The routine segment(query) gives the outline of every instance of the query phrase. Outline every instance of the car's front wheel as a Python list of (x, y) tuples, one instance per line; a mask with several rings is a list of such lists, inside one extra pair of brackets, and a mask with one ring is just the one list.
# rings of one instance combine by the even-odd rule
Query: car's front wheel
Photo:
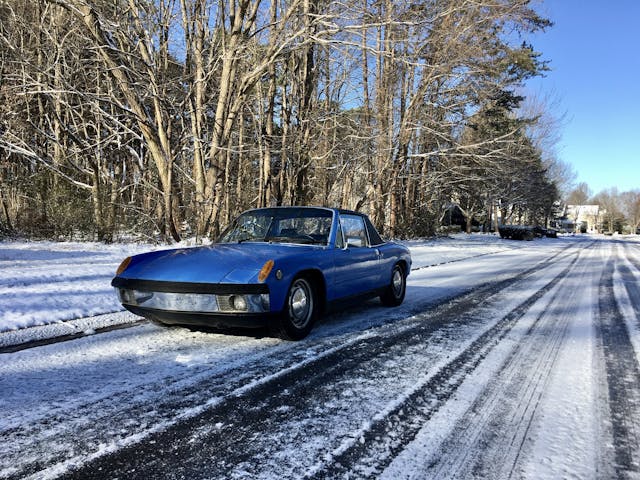
[(393, 269), (390, 283), (380, 297), (381, 302), (386, 306), (390, 306), (391, 307), (400, 305), (404, 299), (406, 291), (406, 276), (402, 267), (400, 264), (396, 264)]
[(290, 340), (299, 340), (307, 336), (311, 330), (316, 319), (317, 307), (316, 296), (313, 283), (305, 277), (296, 277), (290, 286), (284, 310), (277, 321), (276, 328), (276, 333), (282, 338)]

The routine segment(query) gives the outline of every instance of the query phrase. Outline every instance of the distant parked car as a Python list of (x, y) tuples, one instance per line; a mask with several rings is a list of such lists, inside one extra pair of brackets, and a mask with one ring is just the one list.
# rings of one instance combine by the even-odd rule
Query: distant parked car
[(406, 280), (411, 268), (411, 258), (408, 247), (382, 239), (366, 215), (350, 211), (316, 207), (279, 207), (250, 210), (240, 215), (213, 245), (151, 252), (126, 258), (120, 266), (112, 282), (124, 307), (134, 313), (164, 324), (180, 324), (219, 327), (255, 327), (270, 325), (276, 334), (287, 339), (300, 340), (308, 334), (318, 316), (331, 305), (347, 299), (376, 296), (387, 306), (400, 306), (405, 296)]
[(514, 225), (501, 225), (499, 228), (499, 233), (502, 238), (520, 240), (533, 240), (535, 236), (539, 238), (545, 236), (551, 238), (557, 238), (557, 231), (554, 229), (548, 229), (538, 226)]
[(557, 238), (557, 230), (550, 228), (546, 228), (539, 226), (533, 226), (533, 231), (536, 237), (540, 237)]
[(502, 238), (520, 240), (533, 240), (535, 234), (533, 228), (529, 226), (513, 225), (500, 225), (499, 228), (499, 233)]
[(532, 227), (531, 228), (535, 236), (536, 237), (540, 238), (546, 236), (547, 232), (547, 229), (537, 225)]

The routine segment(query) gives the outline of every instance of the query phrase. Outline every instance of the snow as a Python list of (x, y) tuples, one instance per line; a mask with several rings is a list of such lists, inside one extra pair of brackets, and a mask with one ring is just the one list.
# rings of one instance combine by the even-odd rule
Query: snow
[[(455, 299), (492, 281), (509, 280), (531, 269), (527, 282), (515, 282), (488, 297), (484, 303), (424, 344), (416, 343), (399, 354), (390, 347), (368, 365), (377, 373), (355, 371), (306, 401), (314, 415), (276, 425), (259, 441), (281, 447), (267, 458), (259, 475), (248, 465), (237, 465), (231, 477), (281, 478), (320, 475), (336, 458), (372, 439), (376, 426), (417, 396), (437, 376), (469, 352), (472, 346), (494, 331), (503, 333), (478, 348), (477, 365), (449, 380), (450, 398), (432, 401), (433, 414), (381, 472), (363, 460), (357, 475), (385, 478), (598, 478), (617, 475), (610, 463), (613, 448), (607, 408), (606, 379), (595, 328), (599, 287), (604, 265), (614, 260), (613, 291), (637, 358), (640, 363), (640, 321), (629, 283), (640, 279), (638, 238), (581, 236), (520, 242), (483, 234), (463, 235), (407, 242), (414, 261), (403, 306), (388, 311), (373, 302), (364, 311), (352, 310), (327, 316), (304, 342), (286, 342), (276, 339), (161, 328), (149, 323), (96, 335), (104, 328), (138, 321), (135, 316), (122, 310), (109, 283), (123, 257), (159, 247), (135, 244), (104, 245), (88, 243), (0, 242), (0, 348), (77, 333), (86, 337), (2, 355), (0, 366), (0, 478), (55, 478), (80, 465), (139, 442), (255, 390), (369, 342), (373, 344), (431, 318), (425, 310), (440, 302), (446, 307), (455, 304)], [(238, 426), (224, 418), (192, 432), (192, 443), (216, 431), (232, 431)], [(289, 398), (274, 409), (282, 419), (295, 410), (296, 398)], [(41, 465), (39, 470), (30, 471), (28, 465)], [(286, 400), (289, 391), (278, 393)], [(392, 438), (382, 448), (390, 449)]]
[[(638, 313), (640, 313), (640, 304), (633, 304), (624, 286), (624, 282), (619, 270), (616, 270), (614, 274), (614, 290), (622, 314), (625, 319), (626, 325), (630, 333), (630, 337), (639, 363), (640, 363), (640, 323), (638, 320)], [(640, 282), (640, 268), (630, 262), (628, 258), (623, 258), (622, 264), (628, 269), (633, 277), (628, 281), (635, 281), (638, 285)]]
[[(466, 378), (453, 400), (437, 411), (436, 415), (430, 420), (429, 427), (421, 430), (414, 441), (399, 455), (381, 477), (390, 480), (396, 478), (422, 478), (429, 465), (452, 450), (451, 445), (445, 443), (458, 426), (449, 419), (462, 417), (466, 411), (473, 410), (475, 400), (488, 385), (511, 351), (516, 347), (532, 326), (539, 315), (549, 306), (553, 292), (549, 292), (535, 303), (519, 324), (501, 344), (489, 354), (483, 363), (483, 368)], [(509, 289), (501, 293), (496, 303), (500, 305), (500, 309), (491, 312), (494, 319), (493, 325), (502, 319), (526, 297), (528, 292)], [(475, 431), (456, 436), (461, 442), (469, 442), (463, 446), (457, 445), (454, 450), (457, 455), (466, 455), (472, 442), (477, 440), (487, 426), (485, 423), (477, 426)], [(447, 470), (429, 471), (428, 478), (456, 478), (460, 472), (451, 472), (452, 466), (463, 462), (449, 461)], [(541, 288), (549, 279), (538, 275), (531, 287), (533, 292), (537, 288)], [(498, 396), (503, 395), (504, 391), (498, 391), (494, 395)], [(410, 476), (405, 472), (416, 472)]]
[[(548, 314), (564, 318), (566, 325), (565, 338), (553, 371), (532, 421), (532, 437), (540, 440), (528, 442), (534, 453), (521, 467), (524, 478), (550, 479), (563, 478), (596, 478), (604, 473), (599, 471), (597, 439), (603, 438), (598, 432), (596, 402), (598, 384), (593, 381), (593, 358), (595, 354), (595, 312), (593, 306), (597, 304), (599, 277), (596, 270), (592, 269), (588, 260), (578, 265), (564, 281), (566, 288), (563, 292), (567, 301)], [(597, 255), (601, 252), (586, 251), (583, 256)]]
[(121, 310), (109, 282), (120, 262), (128, 255), (149, 250), (149, 245), (106, 245), (97, 243), (11, 242), (0, 242), (0, 332), (3, 332), (114, 312)]

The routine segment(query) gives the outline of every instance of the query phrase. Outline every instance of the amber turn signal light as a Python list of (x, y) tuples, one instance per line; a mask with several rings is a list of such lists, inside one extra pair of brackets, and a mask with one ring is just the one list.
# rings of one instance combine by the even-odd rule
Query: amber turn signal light
[(274, 261), (272, 260), (268, 260), (263, 266), (260, 271), (258, 275), (258, 281), (260, 282), (264, 282), (269, 275), (272, 270), (274, 266)]
[(131, 261), (131, 257), (128, 257), (124, 259), (119, 266), (116, 271), (116, 275), (119, 275), (126, 270), (126, 269), (129, 265)]

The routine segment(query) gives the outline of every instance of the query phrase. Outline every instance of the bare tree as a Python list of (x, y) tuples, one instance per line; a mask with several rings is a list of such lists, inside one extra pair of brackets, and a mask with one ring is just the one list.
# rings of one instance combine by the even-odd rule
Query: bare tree
[(0, 81), (0, 167), (2, 179), (15, 178), (2, 192), (4, 217), (13, 224), (26, 203), (44, 215), (56, 215), (58, 204), (81, 205), (88, 224), (106, 241), (122, 222), (134, 230), (175, 240), (191, 227), (198, 237), (216, 234), (236, 211), (250, 206), (317, 203), (367, 210), (379, 227), (392, 236), (432, 233), (453, 200), (472, 218), (490, 217), (498, 205), (509, 215), (532, 218), (541, 210), (551, 168), (530, 129), (535, 115), (517, 119), (515, 108), (505, 108), (502, 116), (480, 128), (479, 119), (515, 91), (522, 80), (545, 69), (531, 45), (506, 42), (546, 25), (526, 0), (414, 2), (336, 2), (329, 0), (230, 0), (3, 0), (0, 9), (1, 76)]
[(632, 234), (638, 233), (638, 229), (640, 225), (640, 190), (631, 190), (620, 194), (620, 202), (622, 211), (630, 228)]
[(566, 199), (566, 203), (570, 205), (583, 205), (587, 204), (590, 200), (592, 196), (591, 190), (586, 182), (581, 182), (570, 192)]
[(595, 204), (598, 204), (603, 211), (603, 226), (607, 232), (618, 232), (622, 233), (622, 227), (624, 216), (621, 210), (621, 197), (616, 187), (608, 189), (606, 189), (595, 195), (591, 201)]

